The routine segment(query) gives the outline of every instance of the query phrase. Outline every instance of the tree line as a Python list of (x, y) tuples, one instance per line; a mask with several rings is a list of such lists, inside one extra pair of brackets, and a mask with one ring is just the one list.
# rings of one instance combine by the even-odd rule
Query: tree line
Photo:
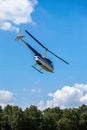
[(85, 105), (83, 105), (77, 108), (72, 108), (60, 109), (59, 107), (49, 108), (46, 109), (42, 111), (37, 108), (36, 106), (32, 105), (24, 110), (23, 110), (17, 106), (8, 105), (2, 109), (1, 105), (0, 108), (0, 130), (86, 130), (87, 128), (87, 106)]

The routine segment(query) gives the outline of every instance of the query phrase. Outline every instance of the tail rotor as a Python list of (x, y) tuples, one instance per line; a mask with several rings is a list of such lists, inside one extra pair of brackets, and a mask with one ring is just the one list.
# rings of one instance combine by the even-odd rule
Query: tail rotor
[(19, 29), (18, 35), (15, 40), (17, 41), (24, 38), (26, 36), (21, 35), (21, 29)]

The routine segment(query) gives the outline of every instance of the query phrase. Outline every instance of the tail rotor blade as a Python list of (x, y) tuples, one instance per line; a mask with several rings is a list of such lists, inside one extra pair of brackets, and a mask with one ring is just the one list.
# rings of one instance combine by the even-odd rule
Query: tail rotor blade
[(18, 35), (15, 40), (17, 41), (24, 38), (26, 36), (21, 35), (21, 29), (19, 29)]

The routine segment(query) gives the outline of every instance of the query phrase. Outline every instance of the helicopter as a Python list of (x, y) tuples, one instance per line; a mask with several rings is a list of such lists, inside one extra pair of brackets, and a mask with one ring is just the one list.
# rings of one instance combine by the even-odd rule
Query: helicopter
[[(52, 72), (53, 74), (54, 70), (54, 66), (52, 61), (45, 56), (47, 56), (47, 52), (51, 53), (53, 55), (57, 58), (61, 60), (63, 62), (67, 64), (69, 64), (69, 63), (54, 53), (47, 48), (33, 36), (29, 31), (25, 30), (26, 33), (35, 41), (43, 48), (45, 49), (44, 54), (42, 55), (28, 43), (24, 40), (24, 37), (26, 37), (19, 34), (16, 39), (18, 41), (19, 40), (23, 41), (21, 42), (23, 43), (35, 54), (34, 59), (36, 62), (32, 67), (36, 70), (42, 74), (44, 73), (42, 71), (43, 69), (48, 72)], [(39, 69), (35, 66), (39, 65), (40, 67), (40, 69)]]

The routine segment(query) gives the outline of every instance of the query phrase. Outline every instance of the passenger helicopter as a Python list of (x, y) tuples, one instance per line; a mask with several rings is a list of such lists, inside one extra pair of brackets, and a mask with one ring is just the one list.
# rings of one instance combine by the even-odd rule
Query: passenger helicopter
[[(19, 40), (23, 41), (21, 42), (23, 43), (35, 54), (34, 58), (36, 62), (37, 63), (32, 66), (32, 67), (38, 71), (43, 74), (42, 69), (43, 69), (48, 72), (52, 72), (53, 73), (54, 72), (54, 68), (53, 63), (51, 60), (46, 57), (47, 52), (49, 52), (57, 58), (64, 62), (64, 63), (69, 64), (69, 63), (60, 57), (55, 54), (47, 48), (33, 36), (29, 31), (25, 30), (26, 33), (32, 38), (42, 47), (45, 49), (44, 54), (42, 55), (37, 51), (29, 44), (24, 40), (24, 37), (26, 37), (19, 34), (16, 39), (18, 41)], [(40, 67), (40, 69), (39, 69), (35, 66), (39, 65)]]

